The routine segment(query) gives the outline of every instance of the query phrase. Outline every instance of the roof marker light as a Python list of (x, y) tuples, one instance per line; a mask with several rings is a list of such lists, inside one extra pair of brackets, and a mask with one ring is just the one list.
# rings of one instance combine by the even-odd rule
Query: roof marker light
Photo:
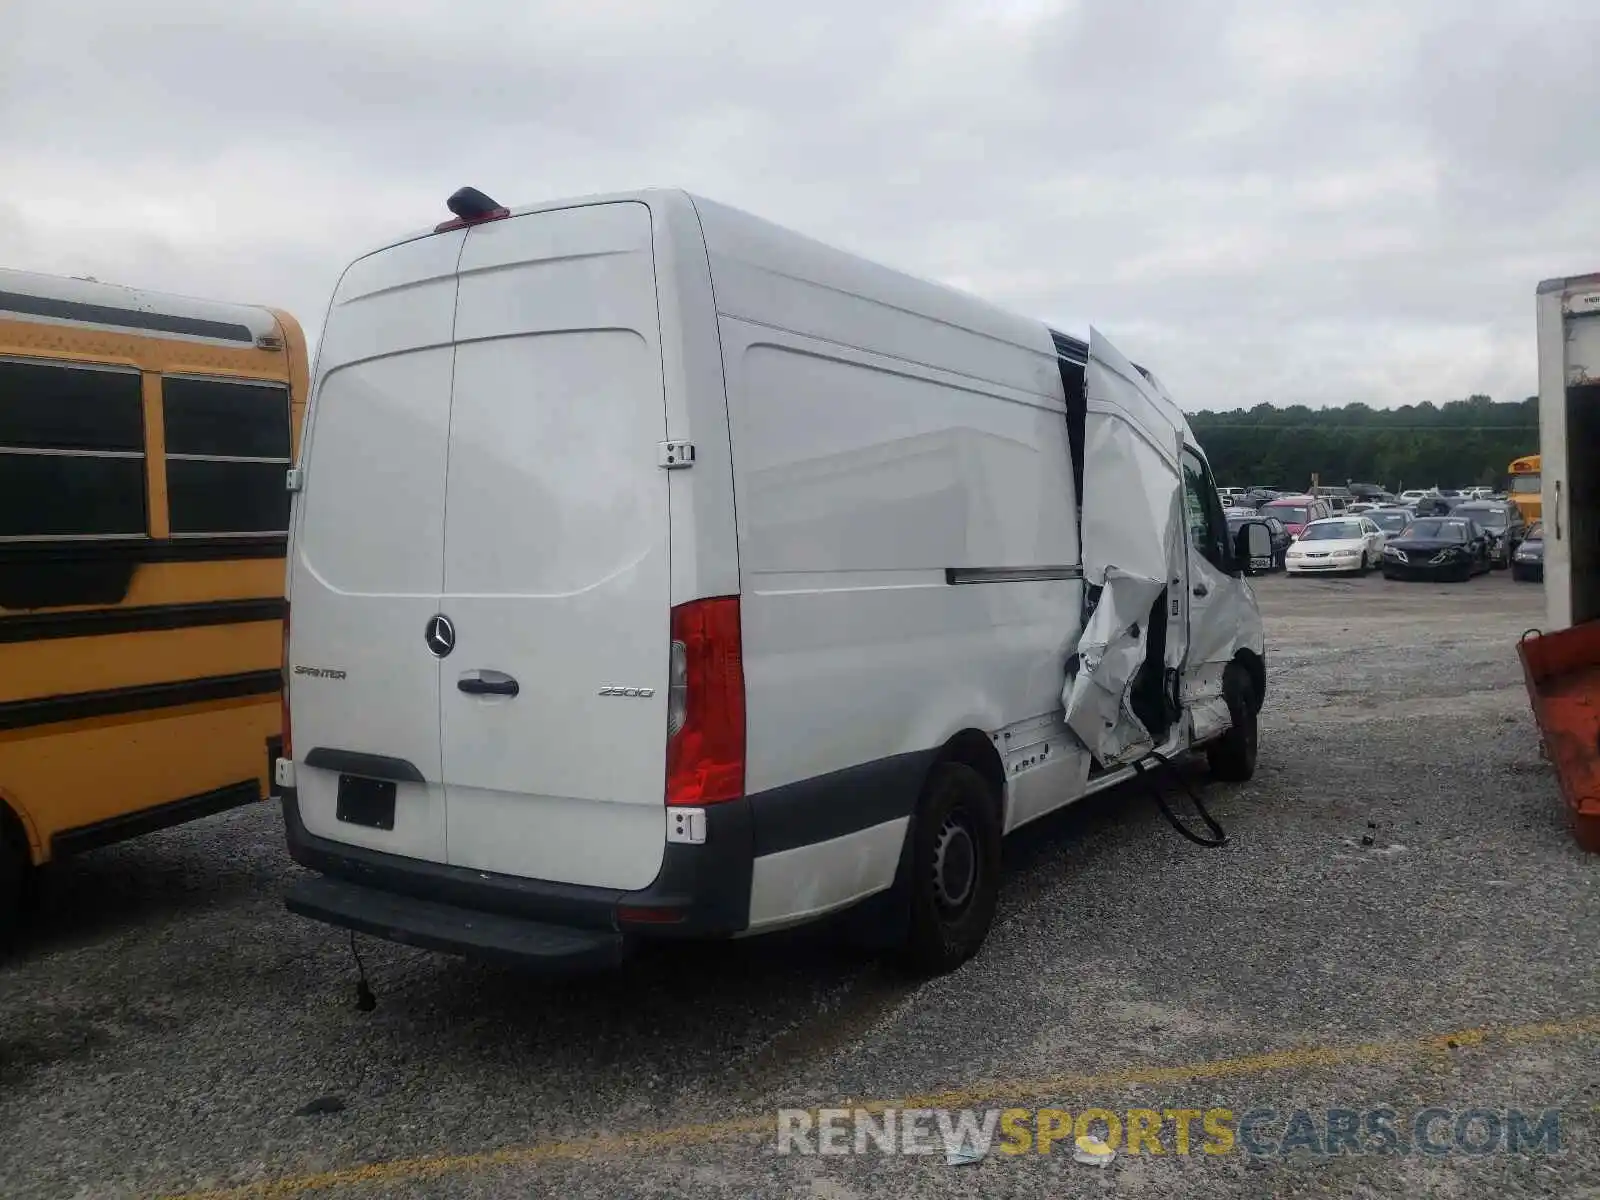
[(510, 211), (479, 190), (471, 187), (462, 187), (448, 198), (447, 207), (455, 215), (455, 219), (444, 222), (435, 227), (435, 233), (460, 229), (484, 222), (510, 217)]

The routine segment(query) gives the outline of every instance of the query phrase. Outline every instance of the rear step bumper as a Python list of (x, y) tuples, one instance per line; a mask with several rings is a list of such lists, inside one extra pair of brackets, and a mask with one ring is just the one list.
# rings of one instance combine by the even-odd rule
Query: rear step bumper
[[(655, 938), (722, 938), (741, 932), (748, 926), (753, 862), (753, 838), (748, 801), (721, 803), (708, 812), (708, 836), (705, 845), (666, 844), (661, 871), (653, 885), (639, 892), (500, 875), (366, 849), (310, 834), (301, 819), (296, 788), (280, 790), (290, 857), (325, 878), (295, 882), (285, 900), (291, 911), (329, 923), (441, 951), (476, 957), (505, 957), (493, 947), (479, 944), (491, 928), (497, 941), (520, 947), (550, 935), (549, 945), (573, 945), (579, 949), (577, 967), (588, 961), (588, 945), (614, 946), (619, 954), (637, 936)], [(652, 918), (635, 926), (619, 917), (619, 909), (646, 910)], [(519, 961), (537, 967), (539, 954)]]
[(309, 877), (295, 881), (284, 895), (288, 911), (341, 927), (433, 951), (453, 953), (521, 968), (561, 974), (614, 967), (622, 960), (625, 949), (623, 934), (538, 923), (521, 918), (473, 911), (453, 906), (390, 893), (327, 877)]
[[(296, 881), (286, 899), (291, 912), (426, 948), (478, 957), (513, 958), (527, 966), (572, 969), (624, 952), (637, 940), (728, 938), (749, 929), (755, 866), (765, 857), (839, 839), (894, 819), (909, 818), (936, 750), (907, 753), (753, 795), (706, 806), (706, 839), (700, 844), (666, 843), (659, 875), (647, 889), (627, 891), (497, 874), (382, 852), (311, 834), (301, 819), (297, 791), (291, 787), (279, 788), (290, 857), (325, 878)], [(573, 961), (561, 964), (562, 946), (573, 949)]]

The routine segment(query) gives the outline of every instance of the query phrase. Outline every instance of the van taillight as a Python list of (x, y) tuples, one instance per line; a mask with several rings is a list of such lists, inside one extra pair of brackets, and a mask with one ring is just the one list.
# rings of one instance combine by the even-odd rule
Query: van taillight
[(715, 597), (679, 605), (671, 610), (672, 668), (669, 691), (669, 725), (666, 796), (668, 805), (704, 805), (735, 799), (743, 794), (745, 770), (745, 712), (738, 597)]
[(280, 757), (292, 760), (290, 710), (290, 629), (289, 610), (286, 604), (282, 621), (283, 635), (281, 669), (281, 748)]

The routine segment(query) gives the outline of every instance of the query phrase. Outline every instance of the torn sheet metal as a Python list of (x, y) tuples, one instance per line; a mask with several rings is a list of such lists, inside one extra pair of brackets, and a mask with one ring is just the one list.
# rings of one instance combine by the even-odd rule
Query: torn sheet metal
[[(1222, 681), (1226, 658), (1222, 661), (1207, 661), (1186, 672), (1182, 687), (1183, 703), (1189, 714), (1191, 740), (1202, 741), (1224, 732), (1231, 722), (1231, 715), (1222, 694)], [(1231, 638), (1221, 652), (1230, 658), (1235, 647)]]
[[(1066, 723), (1101, 763), (1108, 766), (1133, 762), (1155, 748), (1152, 735), (1130, 706), (1130, 688), (1146, 654), (1150, 611), (1172, 582), (1182, 588), (1185, 548), (1179, 457), (1188, 422), (1158, 384), (1147, 378), (1096, 331), (1092, 330), (1086, 376), (1087, 406), (1081, 522), (1083, 574), (1089, 587), (1102, 589), (1077, 646), (1077, 670), (1068, 679), (1063, 697)], [(1186, 647), (1182, 619), (1170, 620), (1164, 665), (1181, 665)]]
[(1067, 725), (1101, 763), (1109, 765), (1135, 761), (1155, 747), (1152, 736), (1132, 710), (1129, 700), (1130, 688), (1145, 656), (1148, 632), (1147, 617), (1152, 604), (1165, 588), (1162, 581), (1125, 573), (1112, 566), (1105, 574), (1105, 588), (1085, 627), (1078, 646), (1078, 670), (1070, 676), (1063, 696)]

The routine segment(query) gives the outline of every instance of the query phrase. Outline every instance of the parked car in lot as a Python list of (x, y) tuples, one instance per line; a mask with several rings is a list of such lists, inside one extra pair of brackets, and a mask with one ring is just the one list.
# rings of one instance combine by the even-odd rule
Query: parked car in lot
[(1383, 551), (1383, 574), (1386, 579), (1468, 580), (1475, 574), (1486, 573), (1490, 570), (1488, 537), (1484, 531), (1468, 518), (1450, 517), (1421, 517), (1397, 537), (1389, 539)]
[(1511, 573), (1514, 580), (1524, 582), (1542, 582), (1544, 575), (1544, 538), (1542, 522), (1535, 522), (1528, 529), (1512, 558)]
[(1387, 539), (1392, 539), (1410, 526), (1415, 519), (1414, 513), (1409, 509), (1402, 507), (1381, 507), (1364, 514), (1383, 531)]
[(1353, 482), (1348, 485), (1348, 490), (1353, 497), (1360, 501), (1375, 504), (1391, 503), (1395, 500), (1394, 496), (1381, 486), (1376, 484)]
[(1288, 574), (1337, 573), (1351, 572), (1363, 574), (1381, 563), (1386, 536), (1375, 523), (1361, 516), (1320, 519), (1310, 522), (1288, 552), (1286, 566)]
[(1292, 538), (1297, 538), (1308, 524), (1316, 520), (1332, 517), (1333, 513), (1327, 501), (1307, 495), (1279, 496), (1259, 508), (1262, 515), (1276, 517), (1284, 524)]
[(1455, 508), (1464, 502), (1458, 493), (1440, 491), (1427, 493), (1412, 505), (1417, 516), (1446, 516), (1453, 512)]
[(1313, 488), (1309, 494), (1328, 503), (1332, 514), (1342, 514), (1354, 498), (1348, 488), (1339, 486), (1319, 486)]
[(1266, 570), (1275, 571), (1283, 568), (1292, 539), (1282, 521), (1275, 517), (1261, 514), (1252, 509), (1235, 507), (1224, 510), (1231, 537), (1235, 537), (1247, 521), (1260, 521), (1268, 527), (1272, 551), (1272, 565)]
[(1510, 567), (1517, 547), (1526, 536), (1527, 525), (1519, 508), (1512, 504), (1478, 500), (1472, 500), (1456, 506), (1451, 515), (1470, 519), (1489, 535), (1491, 564), (1496, 570)]
[(1398, 498), (1401, 503), (1407, 505), (1413, 505), (1427, 494), (1425, 490), (1419, 489), (1409, 489), (1401, 492)]

